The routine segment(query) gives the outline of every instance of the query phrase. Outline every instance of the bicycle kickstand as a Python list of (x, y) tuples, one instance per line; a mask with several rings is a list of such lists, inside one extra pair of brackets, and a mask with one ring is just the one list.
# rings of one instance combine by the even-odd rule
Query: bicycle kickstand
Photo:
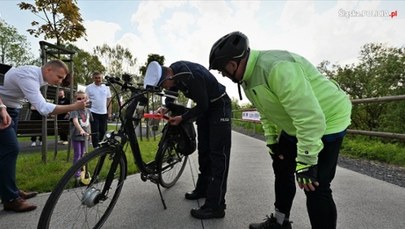
[(166, 211), (167, 207), (165, 203), (165, 201), (162, 194), (160, 187), (160, 185), (158, 182), (157, 185), (159, 193), (163, 206)]

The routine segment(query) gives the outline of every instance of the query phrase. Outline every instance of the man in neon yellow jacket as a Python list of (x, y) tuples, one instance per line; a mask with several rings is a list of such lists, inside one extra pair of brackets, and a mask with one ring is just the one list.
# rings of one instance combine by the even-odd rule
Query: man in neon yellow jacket
[(347, 128), (350, 124), (351, 103), (347, 95), (339, 87), (336, 83), (322, 75), (310, 62), (301, 56), (287, 51), (275, 50), (263, 51), (253, 50), (249, 48), (248, 38), (240, 32), (232, 32), (222, 37), (213, 45), (210, 55), (210, 69), (218, 70), (225, 76), (242, 86), (247, 97), (259, 111), (267, 145), (270, 149), (275, 177), (275, 211), (265, 222), (250, 224), (249, 228), (291, 228), (289, 217), (292, 204), (295, 194), (295, 177), (300, 188), (304, 190), (307, 197), (307, 208), (312, 228), (328, 229), (336, 227), (337, 212), (330, 186), (335, 174), (339, 150)]

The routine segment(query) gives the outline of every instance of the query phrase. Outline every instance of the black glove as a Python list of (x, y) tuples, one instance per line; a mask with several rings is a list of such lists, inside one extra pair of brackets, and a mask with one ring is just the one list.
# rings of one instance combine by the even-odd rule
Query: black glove
[(317, 181), (318, 172), (317, 169), (317, 165), (308, 165), (304, 163), (300, 162), (297, 162), (296, 169), (296, 178), (300, 188), (306, 188), (304, 189), (308, 191), (308, 189), (312, 190), (315, 190), (310, 187), (306, 187), (308, 186), (312, 186), (313, 188), (313, 184), (317, 186), (320, 184)]
[(281, 155), (281, 151), (278, 143), (273, 143), (275, 144), (267, 144), (267, 146), (270, 150), (269, 152), (271, 156), (273, 159), (279, 157)]

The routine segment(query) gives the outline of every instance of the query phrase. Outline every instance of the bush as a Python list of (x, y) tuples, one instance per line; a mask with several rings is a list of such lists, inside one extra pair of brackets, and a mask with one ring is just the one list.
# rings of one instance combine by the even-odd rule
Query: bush
[(384, 142), (383, 140), (374, 138), (366, 137), (362, 137), (350, 135), (346, 135), (342, 148), (341, 153), (345, 155), (350, 156), (357, 158), (363, 158), (387, 163), (401, 166), (405, 166), (405, 150), (404, 143), (396, 143)]

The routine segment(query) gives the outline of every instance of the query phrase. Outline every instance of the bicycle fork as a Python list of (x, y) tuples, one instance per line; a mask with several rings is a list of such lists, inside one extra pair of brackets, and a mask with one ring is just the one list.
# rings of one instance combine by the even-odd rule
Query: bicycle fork
[[(88, 207), (92, 207), (96, 205), (101, 201), (105, 200), (108, 192), (112, 183), (114, 179), (114, 175), (115, 173), (120, 160), (120, 154), (116, 153), (113, 157), (111, 167), (109, 170), (103, 189), (104, 190), (100, 190), (93, 187), (92, 186), (93, 183), (96, 182), (96, 176), (90, 181), (89, 188), (84, 193), (82, 199), (82, 203)], [(94, 171), (94, 175), (99, 174), (103, 165), (107, 155), (103, 155), (97, 163), (96, 167)]]

